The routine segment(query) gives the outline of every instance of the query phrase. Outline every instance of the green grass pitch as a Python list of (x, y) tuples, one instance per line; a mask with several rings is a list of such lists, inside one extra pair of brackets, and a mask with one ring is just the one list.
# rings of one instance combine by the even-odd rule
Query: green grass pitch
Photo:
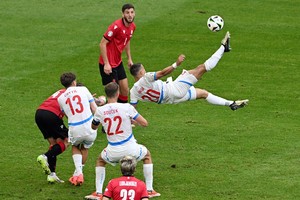
[[(226, 31), (230, 31), (232, 51), (225, 54), (215, 69), (205, 75), (196, 85), (218, 95), (232, 100), (249, 98), (250, 102), (248, 107), (233, 112), (229, 108), (211, 105), (202, 100), (175, 105), (160, 105), (145, 103), (139, 103), (138, 110), (149, 122), (149, 127), (145, 128), (138, 127), (134, 129), (135, 136), (139, 143), (146, 145), (152, 154), (154, 165), (154, 188), (163, 195), (157, 199), (163, 200), (176, 199), (207, 199), (212, 200), (241, 199), (266, 199), (275, 200), (300, 199), (300, 94), (299, 90), (300, 68), (299, 0), (229, 0), (217, 1), (177, 0), (155, 0), (141, 1), (133, 0), (136, 10), (136, 31), (131, 43), (132, 58), (136, 62), (142, 62), (148, 71), (159, 70), (173, 63), (181, 52), (186, 55), (186, 61), (172, 74), (174, 78), (180, 74), (182, 68), (190, 69), (205, 61), (218, 47)], [(105, 136), (100, 132), (94, 145), (90, 150), (89, 158), (84, 169), (85, 183), (80, 187), (71, 186), (67, 181), (74, 169), (70, 148), (57, 158), (57, 175), (67, 183), (48, 185), (46, 178), (36, 161), (36, 157), (47, 149), (47, 143), (43, 138), (34, 121), (35, 110), (43, 100), (61, 87), (59, 77), (62, 72), (71, 71), (77, 74), (78, 80), (83, 82), (93, 93), (104, 94), (98, 70), (99, 42), (102, 35), (110, 23), (121, 16), (121, 7), (126, 1), (63, 0), (42, 1), (32, 0), (1, 0), (0, 5), (1, 30), (0, 35), (0, 151), (0, 199), (43, 199), (47, 200), (80, 199), (95, 190), (95, 161), (98, 155), (106, 144)], [(210, 32), (206, 26), (207, 17), (216, 14), (222, 16), (225, 22), (223, 30), (216, 33)], [(110, 179), (120, 175), (119, 167), (107, 166), (105, 186)], [(141, 162), (135, 175), (143, 180)], [(133, 80), (128, 72), (129, 84), (133, 85)]]

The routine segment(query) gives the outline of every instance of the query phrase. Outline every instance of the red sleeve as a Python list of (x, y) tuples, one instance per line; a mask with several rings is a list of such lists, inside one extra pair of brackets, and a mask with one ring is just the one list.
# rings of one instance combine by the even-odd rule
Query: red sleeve
[(139, 182), (139, 187), (141, 191), (141, 199), (144, 198), (149, 198), (145, 183), (142, 181)]
[(111, 24), (107, 29), (103, 36), (103, 37), (109, 41), (111, 41), (115, 36), (118, 30), (118, 26), (115, 22)]
[(112, 180), (110, 181), (109, 182), (107, 186), (103, 195), (109, 198), (112, 198), (112, 190), (113, 192)]

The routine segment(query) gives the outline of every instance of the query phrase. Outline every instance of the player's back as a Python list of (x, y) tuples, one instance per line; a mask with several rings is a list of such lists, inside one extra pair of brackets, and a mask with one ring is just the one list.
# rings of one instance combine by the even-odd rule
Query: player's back
[(105, 191), (104, 195), (106, 195), (110, 197), (115, 200), (125, 200), (123, 199), (130, 200), (139, 200), (143, 198), (144, 197), (148, 197), (146, 186), (144, 182), (132, 176), (121, 176), (123, 177), (116, 178), (111, 180), (108, 185), (106, 190)]
[(97, 108), (97, 110), (94, 116), (94, 119), (101, 121), (100, 122), (104, 128), (107, 134), (107, 138), (109, 143), (113, 143), (123, 141), (127, 139), (131, 136), (132, 139), (134, 139), (133, 135), (132, 137), (132, 132), (131, 119), (137, 116), (139, 114), (138, 113), (133, 106), (132, 106), (128, 103), (109, 103), (105, 105)]
[(46, 99), (38, 108), (39, 109), (46, 110), (50, 111), (54, 113), (61, 118), (65, 115), (61, 112), (61, 110), (57, 100), (65, 91), (65, 89), (60, 89), (62, 90), (59, 90)]
[(153, 102), (158, 103), (164, 92), (165, 91), (166, 83), (159, 79), (156, 79), (156, 73), (154, 72), (148, 72), (140, 79), (134, 84), (130, 91), (130, 103), (135, 104), (139, 99), (140, 101)]
[(90, 102), (93, 101), (93, 97), (87, 88), (83, 86), (79, 87), (69, 87), (64, 93), (64, 94), (59, 97), (58, 100), (59, 103), (61, 108), (64, 112), (68, 118), (68, 121), (69, 125), (76, 125), (83, 124), (83, 123), (92, 119), (92, 113), (90, 107)]

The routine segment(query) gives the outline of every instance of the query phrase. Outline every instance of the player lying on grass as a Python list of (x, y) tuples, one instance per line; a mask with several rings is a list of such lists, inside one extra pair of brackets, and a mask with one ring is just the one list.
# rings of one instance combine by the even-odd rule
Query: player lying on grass
[(228, 106), (233, 110), (244, 107), (248, 102), (248, 100), (240, 100), (234, 101), (225, 99), (212, 94), (205, 90), (192, 86), (200, 79), (204, 73), (213, 69), (217, 64), (223, 55), (224, 52), (230, 52), (230, 34), (228, 31), (221, 42), (221, 46), (211, 57), (202, 64), (191, 70), (183, 70), (181, 75), (178, 76), (175, 81), (165, 82), (159, 79), (173, 72), (184, 60), (185, 56), (181, 54), (175, 63), (167, 67), (160, 71), (154, 72), (147, 72), (141, 63), (133, 64), (130, 69), (130, 72), (133, 76), (135, 80), (135, 84), (130, 91), (130, 103), (135, 106), (137, 105), (138, 101), (152, 102), (160, 104), (174, 104), (186, 101), (200, 99), (206, 99), (210, 104)]

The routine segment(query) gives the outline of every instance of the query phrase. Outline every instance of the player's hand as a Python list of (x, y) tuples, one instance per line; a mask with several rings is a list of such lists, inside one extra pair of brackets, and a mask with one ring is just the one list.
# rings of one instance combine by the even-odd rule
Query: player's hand
[(107, 103), (105, 102), (107, 101), (105, 96), (102, 96), (96, 97), (96, 93), (94, 94), (93, 95), (94, 99), (97, 106), (101, 106)]
[(186, 55), (183, 54), (179, 55), (179, 56), (176, 62), (177, 66), (181, 65), (181, 63), (185, 60), (185, 56)]
[(130, 58), (130, 60), (128, 60), (128, 68), (130, 69), (133, 64), (133, 62)]
[(112, 73), (112, 68), (110, 64), (105, 64), (104, 67), (104, 73), (108, 75)]

